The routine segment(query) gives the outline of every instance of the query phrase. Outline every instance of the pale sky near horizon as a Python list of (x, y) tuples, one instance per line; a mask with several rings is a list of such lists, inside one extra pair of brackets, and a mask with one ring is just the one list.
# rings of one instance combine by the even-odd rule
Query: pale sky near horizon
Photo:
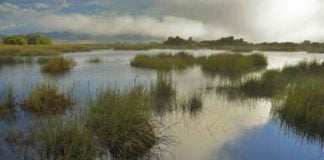
[(123, 35), (127, 34), (158, 37), (165, 38), (165, 37), (178, 35), (185, 38), (192, 36), (197, 39), (215, 39), (223, 36), (227, 36), (231, 35), (244, 38), (249, 41), (257, 42), (268, 41), (294, 41), (299, 42), (305, 40), (320, 41), (324, 41), (324, 1), (318, 0), (87, 0), (0, 0), (0, 34), (30, 33), (37, 32), (66, 32), (80, 33), (92, 35)]

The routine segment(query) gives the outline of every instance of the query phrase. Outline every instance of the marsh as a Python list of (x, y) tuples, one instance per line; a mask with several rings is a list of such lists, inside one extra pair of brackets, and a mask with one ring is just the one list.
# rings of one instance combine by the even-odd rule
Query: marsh
[[(144, 115), (140, 111), (138, 116), (129, 116), (133, 120), (121, 119), (112, 119), (108, 120), (121, 121), (128, 124), (138, 122), (149, 125), (149, 135), (154, 135), (160, 138), (151, 142), (144, 152), (138, 153), (139, 158), (143, 157), (152, 159), (159, 157), (163, 159), (187, 159), (192, 160), (203, 159), (286, 159), (318, 159), (323, 153), (323, 139), (312, 134), (302, 135), (298, 127), (284, 127), (282, 119), (273, 115), (272, 109), (276, 105), (273, 99), (266, 97), (253, 97), (229, 98), (229, 95), (217, 92), (217, 86), (235, 83), (228, 77), (221, 74), (206, 74), (198, 64), (181, 70), (174, 69), (168, 70), (162, 75), (156, 70), (134, 67), (130, 65), (132, 59), (137, 55), (157, 55), (161, 52), (175, 54), (182, 50), (117, 51), (113, 50), (102, 50), (83, 53), (71, 53), (62, 55), (68, 59), (73, 59), (76, 64), (70, 72), (62, 74), (46, 74), (41, 71), (41, 66), (36, 63), (9, 65), (2, 65), (0, 69), (0, 87), (1, 93), (7, 92), (9, 81), (14, 95), (15, 105), (13, 111), (9, 111), (15, 115), (15, 120), (1, 119), (1, 146), (0, 153), (1, 159), (31, 159), (41, 156), (34, 145), (26, 145), (29, 135), (38, 135), (33, 128), (40, 122), (44, 123), (48, 116), (36, 116), (23, 109), (20, 102), (24, 101), (34, 90), (35, 86), (44, 81), (57, 83), (62, 93), (71, 93), (76, 100), (71, 108), (61, 111), (58, 116), (64, 119), (69, 119), (70, 115), (91, 116), (87, 114), (108, 115), (108, 112), (100, 112), (100, 106), (91, 110), (91, 104), (96, 104), (96, 99), (103, 92), (108, 97), (115, 97), (114, 104), (127, 107), (127, 101), (119, 102), (116, 92), (120, 95), (128, 95), (133, 98), (128, 99), (132, 107), (146, 107)], [(324, 55), (301, 52), (263, 52), (268, 65), (260, 70), (254, 70), (238, 78), (243, 80), (252, 77), (259, 77), (265, 70), (280, 69), (289, 64), (295, 65), (304, 60), (324, 60)], [(54, 127), (67, 132), (73, 138), (72, 134), (76, 134), (84, 141), (79, 141), (85, 150), (74, 150), (90, 154), (89, 159), (99, 156), (98, 151), (93, 144), (102, 145), (94, 139), (81, 138), (91, 135), (98, 138), (87, 126), (86, 117), (73, 128), (65, 128), (72, 124), (56, 125), (62, 122), (51, 123)], [(225, 51), (209, 50), (184, 50), (195, 57), (221, 54)], [(163, 98), (164, 95), (155, 95), (167, 93), (169, 103), (164, 98), (163, 103), (169, 105), (158, 105), (159, 108), (146, 109), (155, 104), (148, 102), (154, 99)], [(17, 136), (14, 143), (6, 141), (10, 132), (21, 133), (26, 136)], [(144, 90), (140, 92), (140, 99), (132, 97), (139, 93), (128, 90), (135, 86), (140, 85)], [(89, 63), (88, 60), (93, 57), (106, 60), (99, 63)], [(119, 151), (117, 158), (122, 159), (128, 156)], [(66, 146), (73, 147), (74, 141), (65, 141)], [(115, 155), (107, 153), (103, 158), (108, 158)], [(114, 133), (106, 132), (108, 141), (110, 145), (109, 136)], [(104, 104), (110, 104), (111, 98), (107, 98)], [(51, 130), (47, 130), (46, 135), (55, 134)], [(143, 121), (139, 121), (140, 116), (146, 116)], [(110, 92), (105, 92), (104, 88), (111, 88)], [(100, 124), (105, 125), (104, 121), (99, 120)], [(117, 117), (119, 111), (114, 108)], [(50, 140), (48, 136), (42, 140)], [(110, 125), (109, 127), (118, 127)]]

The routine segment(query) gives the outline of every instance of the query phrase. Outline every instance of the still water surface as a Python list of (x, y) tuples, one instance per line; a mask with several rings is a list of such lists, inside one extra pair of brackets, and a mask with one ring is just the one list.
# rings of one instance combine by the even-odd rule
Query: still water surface
[[(310, 142), (297, 136), (291, 131), (281, 127), (280, 124), (271, 118), (271, 100), (267, 99), (258, 99), (230, 100), (224, 95), (217, 94), (213, 87), (225, 80), (221, 77), (207, 75), (200, 70), (200, 67), (197, 66), (192, 68), (181, 71), (172, 71), (171, 75), (176, 87), (178, 97), (184, 97), (188, 92), (199, 89), (204, 90), (204, 106), (202, 112), (195, 116), (190, 116), (177, 112), (169, 112), (165, 115), (155, 117), (163, 122), (166, 132), (176, 138), (176, 144), (173, 146), (168, 146), (166, 151), (162, 153), (165, 159), (194, 160), (285, 160), (289, 159), (300, 160), (310, 159), (311, 160), (324, 160), (324, 149), (320, 147), (322, 142)], [(33, 85), (44, 80), (53, 80), (65, 89), (69, 89), (76, 85), (76, 93), (78, 97), (86, 97), (90, 94), (94, 94), (98, 89), (110, 86), (123, 88), (132, 85), (136, 82), (146, 85), (150, 85), (157, 77), (156, 71), (131, 67), (129, 64), (130, 60), (137, 54), (155, 54), (161, 52), (161, 50), (142, 51), (122, 51), (105, 50), (85, 53), (74, 53), (66, 54), (65, 56), (74, 58), (78, 64), (71, 72), (61, 75), (57, 75), (41, 74), (39, 65), (35, 64), (29, 64), (9, 66), (2, 66), (0, 69), (0, 91), (3, 92), (9, 84), (13, 86), (17, 95), (17, 101), (25, 97), (30, 91)], [(309, 54), (301, 52), (264, 52), (268, 59), (268, 65), (267, 69), (280, 68), (287, 64), (294, 64), (304, 59), (309, 59), (324, 60), (324, 54)], [(28, 130), (28, 126), (32, 123), (33, 118), (27, 115), (22, 111), (18, 109), (16, 114), (17, 118), (15, 122), (0, 122), (2, 130), (1, 134), (10, 129)], [(0, 145), (0, 159), (20, 159), (4, 145)], [(197, 56), (215, 53), (220, 53), (223, 51), (199, 50), (190, 50), (189, 52)], [(104, 59), (104, 63), (94, 64), (86, 62), (91, 57), (99, 57)], [(162, 50), (165, 52), (178, 52), (175, 50)]]

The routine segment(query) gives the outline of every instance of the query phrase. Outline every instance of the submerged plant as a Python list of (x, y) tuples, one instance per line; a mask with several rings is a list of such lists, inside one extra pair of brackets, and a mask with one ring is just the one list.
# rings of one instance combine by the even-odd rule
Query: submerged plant
[(92, 57), (88, 59), (87, 62), (92, 63), (102, 63), (103, 61), (104, 60), (100, 59), (100, 57)]
[(154, 112), (160, 115), (162, 115), (168, 112), (174, 111), (176, 106), (176, 89), (172, 80), (171, 75), (165, 72), (158, 72), (156, 81), (151, 85), (150, 92), (151, 104), (152, 102), (151, 108)]
[(202, 111), (203, 103), (202, 92), (200, 91), (195, 91), (193, 92), (188, 94), (181, 104), (182, 110), (182, 111), (191, 115), (192, 116), (196, 116)]
[(26, 63), (30, 63), (32, 62), (30, 58), (26, 58), (15, 56), (0, 56), (0, 65), (3, 64), (19, 64)]
[(57, 86), (57, 85), (47, 83), (49, 84), (38, 84), (35, 88), (23, 102), (22, 105), (25, 110), (41, 115), (43, 114), (50, 115), (54, 114), (63, 113), (64, 112), (66, 108), (71, 107), (73, 104), (73, 100), (72, 96), (61, 92)]
[(56, 73), (70, 71), (75, 65), (75, 61), (71, 59), (62, 57), (55, 57), (48, 60), (48, 61), (43, 64), (42, 64), (41, 68), (42, 72)]

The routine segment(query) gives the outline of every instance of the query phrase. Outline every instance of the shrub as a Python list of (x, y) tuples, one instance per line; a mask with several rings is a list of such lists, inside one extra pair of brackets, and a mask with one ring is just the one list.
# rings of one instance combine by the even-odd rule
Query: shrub
[(2, 38), (4, 44), (19, 45), (27, 45), (28, 43), (28, 41), (26, 37), (22, 35), (17, 35), (13, 36), (10, 36)]

